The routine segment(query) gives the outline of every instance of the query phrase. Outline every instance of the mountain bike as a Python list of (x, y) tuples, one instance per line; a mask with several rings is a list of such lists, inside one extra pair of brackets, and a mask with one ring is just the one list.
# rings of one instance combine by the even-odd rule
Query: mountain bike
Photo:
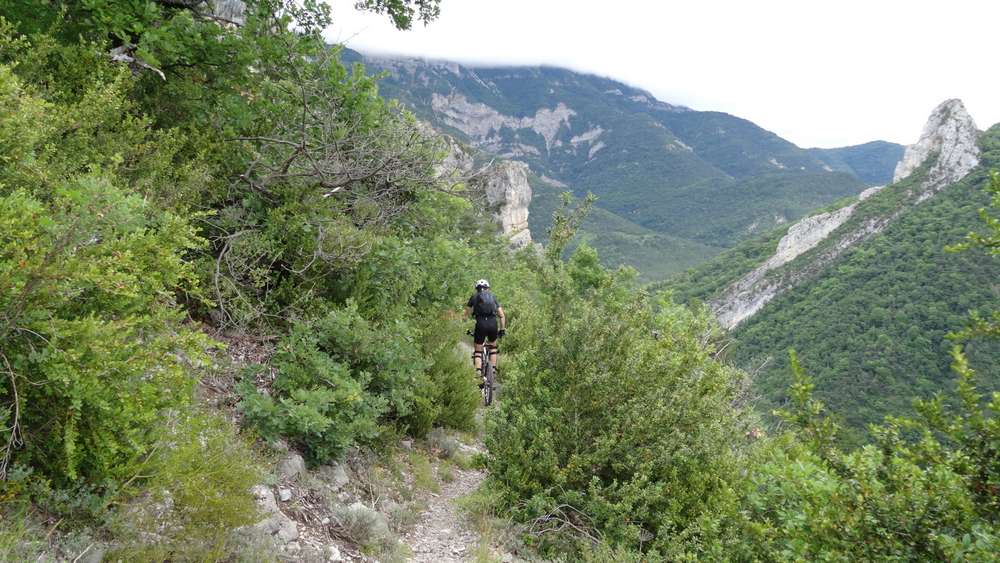
[[(495, 368), (489, 360), (489, 352), (484, 342), (483, 348), (478, 352), (481, 362), (480, 372), (482, 379), (482, 393), (484, 406), (490, 406), (493, 401), (495, 386)], [(466, 332), (470, 336), (475, 335), (471, 329)]]

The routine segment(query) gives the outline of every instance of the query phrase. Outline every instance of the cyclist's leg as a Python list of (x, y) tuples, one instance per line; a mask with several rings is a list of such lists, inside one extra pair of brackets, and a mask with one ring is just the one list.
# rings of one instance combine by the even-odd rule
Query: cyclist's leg
[(481, 353), (484, 345), (477, 342), (474, 346), (474, 351), (472, 355), (473, 365), (477, 371), (481, 369)]
[(489, 355), (490, 361), (494, 368), (496, 368), (498, 359), (498, 345), (496, 340), (491, 341), (486, 341), (485, 346)]
[(496, 318), (495, 317), (491, 319), (492, 322), (488, 323), (484, 330), (485, 336), (485, 344), (489, 357), (491, 363), (495, 368), (497, 364), (497, 359), (498, 349), (497, 345), (498, 337), (498, 327)]
[(474, 332), (474, 350), (472, 356), (474, 368), (478, 371), (482, 369), (481, 360), (481, 355), (486, 337), (486, 333), (482, 328), (481, 324), (478, 320)]

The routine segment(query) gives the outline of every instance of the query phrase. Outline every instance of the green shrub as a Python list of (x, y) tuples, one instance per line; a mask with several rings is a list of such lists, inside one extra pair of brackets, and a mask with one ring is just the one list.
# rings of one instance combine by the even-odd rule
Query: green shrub
[(306, 453), (311, 461), (321, 463), (336, 459), (346, 448), (359, 444), (370, 444), (388, 429), (397, 428), (421, 438), (437, 423), (470, 428), (478, 400), (478, 393), (468, 368), (455, 352), (455, 326), (451, 322), (432, 325), (421, 336), (402, 320), (379, 326), (362, 317), (355, 302), (351, 301), (343, 308), (330, 308), (322, 318), (296, 325), (280, 344), (272, 360), (277, 375), (268, 394), (258, 391), (248, 377), (240, 387), (242, 398), (240, 407), (248, 422), (255, 424), (266, 439), (288, 438)]
[[(178, 168), (171, 163), (178, 151), (173, 132), (151, 130), (149, 121), (137, 115), (127, 95), (130, 84), (127, 73), (92, 59), (89, 71), (65, 89), (40, 89), (54, 100), (45, 99), (15, 77), (10, 67), (0, 66), (0, 239), (0, 378), (0, 443), (5, 454), (0, 465), (0, 478), (13, 463), (32, 468), (40, 491), (50, 486), (96, 494), (136, 475), (136, 466), (150, 453), (164, 411), (189, 405), (195, 381), (190, 372), (205, 360), (206, 337), (186, 326), (178, 298), (197, 303), (201, 297), (192, 267), (184, 258), (204, 245), (187, 220), (156, 205), (154, 192), (168, 183), (181, 190), (202, 170), (195, 159)], [(6, 51), (44, 58), (50, 44), (12, 46), (10, 30), (0, 21), (0, 42)]]
[[(584, 278), (569, 278), (558, 265), (547, 281), (552, 300), (522, 328), (518, 338), (532, 343), (507, 364), (505, 395), (488, 424), (490, 482), (501, 490), (504, 502), (518, 520), (535, 522), (545, 528), (581, 531), (604, 538), (612, 545), (677, 554), (701, 521), (730, 503), (732, 481), (737, 477), (747, 415), (736, 404), (743, 376), (713, 359), (711, 320), (664, 301), (655, 313), (652, 302), (626, 274), (606, 278), (581, 297), (572, 286)], [(539, 535), (562, 543), (560, 549), (575, 550), (577, 539), (548, 533)]]
[[(825, 415), (823, 403), (811, 398), (812, 383), (792, 355), (794, 382), (790, 410), (781, 413), (793, 426), (793, 432), (774, 442), (756, 464), (748, 464), (748, 478), (743, 484), (742, 516), (729, 520), (737, 525), (727, 535), (738, 540), (722, 548), (727, 558), (774, 560), (990, 560), (1000, 542), (1000, 527), (996, 511), (998, 474), (995, 451), (998, 435), (996, 413), (1000, 400), (984, 406), (972, 383), (972, 374), (957, 351), (955, 368), (959, 374), (960, 406), (954, 411), (945, 408), (941, 397), (934, 401), (919, 403), (922, 419), (891, 419), (871, 429), (876, 442), (847, 453), (834, 447), (836, 428)], [(715, 539), (716, 547), (724, 544), (722, 537)]]
[(147, 477), (139, 490), (125, 492), (139, 495), (121, 505), (110, 527), (118, 545), (108, 555), (113, 559), (199, 561), (221, 560), (245, 549), (244, 540), (237, 532), (238, 528), (256, 523), (261, 518), (251, 488), (263, 479), (262, 463), (248, 441), (235, 433), (230, 423), (216, 414), (193, 414), (168, 418), (155, 453), (141, 469)]
[(25, 449), (16, 457), (63, 484), (82, 476), (94, 481), (107, 477), (118, 479), (131, 477), (132, 465), (150, 449), (150, 431), (156, 428), (163, 409), (185, 405), (191, 400), (194, 381), (188, 371), (203, 361), (207, 339), (181, 325), (182, 315), (173, 305), (173, 292), (181, 286), (195, 287), (181, 255), (198, 241), (183, 220), (169, 216), (156, 217), (140, 198), (122, 193), (102, 178), (88, 177), (55, 192), (48, 205), (20, 190), (0, 198), (0, 267), (6, 280), (0, 288), (0, 301), (8, 314), (0, 331), (7, 384), (3, 392), (8, 422), (16, 416)]
[[(266, 440), (288, 437), (312, 462), (321, 463), (336, 459), (348, 447), (376, 439), (379, 432), (378, 421), (387, 408), (387, 399), (371, 392), (371, 377), (368, 372), (357, 369), (349, 363), (353, 345), (366, 337), (366, 333), (350, 333), (350, 322), (363, 322), (352, 309), (330, 313), (339, 319), (325, 325), (344, 328), (350, 336), (344, 341), (337, 341), (335, 336), (319, 333), (320, 324), (300, 324), (282, 341), (272, 361), (277, 374), (269, 394), (258, 392), (249, 378), (242, 383), (240, 408), (248, 422), (256, 425)], [(339, 353), (326, 347), (332, 342), (339, 344)], [(364, 355), (364, 348), (355, 348), (353, 352)], [(347, 326), (341, 323), (341, 317), (348, 317)]]
[[(422, 339), (422, 354), (428, 359), (427, 382), (417, 390), (419, 394), (427, 397), (436, 410), (433, 424), (461, 430), (471, 430), (475, 424), (475, 414), (481, 399), (477, 380), (472, 368), (472, 364), (467, 351), (456, 344), (457, 340), (465, 333), (461, 322), (440, 320), (430, 324), (424, 329)], [(425, 431), (412, 433), (419, 437), (426, 435), (430, 428)]]

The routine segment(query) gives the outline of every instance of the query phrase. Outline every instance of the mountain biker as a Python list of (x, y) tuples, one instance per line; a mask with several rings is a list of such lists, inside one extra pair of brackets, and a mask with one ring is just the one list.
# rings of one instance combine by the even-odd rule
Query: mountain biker
[[(489, 282), (485, 279), (479, 279), (474, 286), (476, 291), (467, 302), (465, 312), (467, 316), (473, 316), (476, 321), (474, 332), (474, 351), (472, 355), (474, 366), (478, 373), (481, 367), (480, 354), (485, 344), (492, 366), (496, 368), (498, 351), (497, 340), (505, 335), (506, 320), (503, 309), (490, 290)], [(497, 322), (499, 316), (499, 327)]]

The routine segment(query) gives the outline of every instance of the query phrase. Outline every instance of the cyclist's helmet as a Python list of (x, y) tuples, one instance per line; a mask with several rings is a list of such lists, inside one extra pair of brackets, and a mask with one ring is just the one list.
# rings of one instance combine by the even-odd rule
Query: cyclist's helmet
[(477, 289), (484, 288), (488, 289), (490, 287), (489, 282), (485, 279), (481, 279), (476, 282), (475, 288)]

